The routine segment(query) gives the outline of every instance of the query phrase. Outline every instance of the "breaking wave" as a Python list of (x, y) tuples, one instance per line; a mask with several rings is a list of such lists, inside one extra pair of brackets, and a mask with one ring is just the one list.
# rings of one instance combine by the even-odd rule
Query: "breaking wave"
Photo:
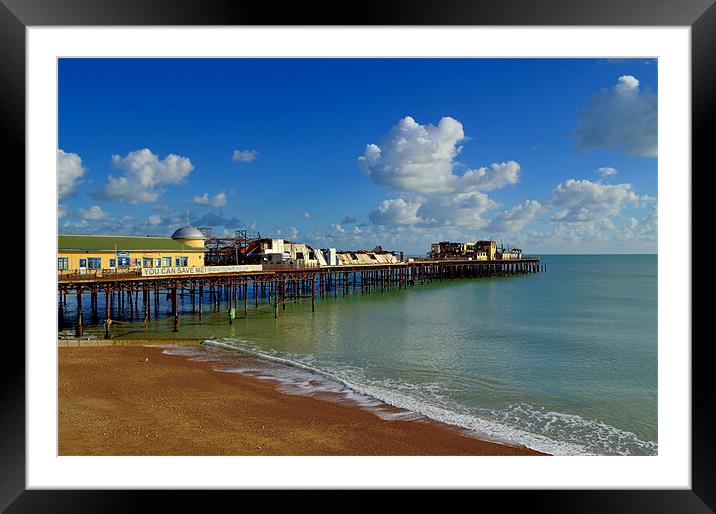
[[(226, 338), (206, 340), (202, 343), (203, 349), (176, 346), (166, 347), (165, 353), (189, 356), (193, 359), (220, 363), (214, 368), (218, 371), (245, 374), (256, 379), (273, 381), (283, 393), (330, 397), (338, 401), (347, 401), (369, 410), (384, 419), (409, 420), (430, 419), (464, 430), (481, 439), (526, 447), (554, 455), (657, 455), (657, 443), (639, 439), (634, 433), (621, 430), (602, 422), (583, 418), (579, 415), (557, 412), (523, 403), (513, 404), (499, 410), (487, 408), (473, 409), (458, 405), (444, 394), (441, 385), (435, 383), (418, 385), (397, 379), (382, 379), (368, 378), (360, 368), (335, 364), (316, 364), (312, 355), (283, 354), (262, 348), (251, 342)], [(240, 359), (242, 354), (253, 358)]]

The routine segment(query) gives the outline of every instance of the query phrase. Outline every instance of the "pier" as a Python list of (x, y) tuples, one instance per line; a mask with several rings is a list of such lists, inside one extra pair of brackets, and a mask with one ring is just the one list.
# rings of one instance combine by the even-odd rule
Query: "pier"
[[(145, 325), (163, 315), (159, 308), (161, 295), (170, 302), (173, 331), (178, 332), (180, 328), (179, 298), (190, 302), (191, 312), (201, 322), (204, 313), (226, 310), (228, 324), (237, 316), (248, 316), (249, 310), (272, 306), (275, 319), (289, 302), (310, 301), (312, 313), (316, 311), (316, 301), (331, 296), (336, 297), (348, 294), (368, 294), (396, 289), (400, 290), (436, 281), (531, 274), (546, 271), (546, 265), (541, 263), (539, 257), (526, 257), (521, 259), (487, 261), (463, 260), (427, 260), (403, 262), (390, 264), (321, 266), (301, 267), (293, 265), (264, 265), (261, 270), (242, 272), (188, 275), (142, 276), (141, 272), (130, 272), (90, 274), (58, 274), (58, 323), (61, 328), (74, 324), (76, 337), (82, 337), (85, 325), (83, 317), (83, 298), (89, 299), (90, 323), (98, 325), (101, 319), (104, 325), (104, 337), (110, 339), (112, 322), (123, 320), (144, 321)], [(75, 297), (73, 319), (68, 324), (67, 297)], [(99, 297), (104, 300), (103, 312), (99, 312)]]

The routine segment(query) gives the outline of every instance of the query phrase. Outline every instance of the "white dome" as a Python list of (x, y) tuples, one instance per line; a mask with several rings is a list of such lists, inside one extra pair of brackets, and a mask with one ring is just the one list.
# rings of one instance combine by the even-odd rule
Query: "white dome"
[(176, 230), (172, 235), (172, 239), (179, 240), (204, 240), (205, 238), (204, 234), (198, 229), (194, 227), (189, 226), (185, 226)]

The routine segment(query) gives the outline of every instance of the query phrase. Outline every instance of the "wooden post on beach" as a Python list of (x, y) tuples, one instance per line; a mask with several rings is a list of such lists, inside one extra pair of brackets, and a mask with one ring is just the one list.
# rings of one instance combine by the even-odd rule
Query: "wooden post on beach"
[(173, 314), (173, 331), (178, 333), (179, 320), (178, 309), (177, 292), (177, 288), (176, 284), (172, 286), (172, 292)]

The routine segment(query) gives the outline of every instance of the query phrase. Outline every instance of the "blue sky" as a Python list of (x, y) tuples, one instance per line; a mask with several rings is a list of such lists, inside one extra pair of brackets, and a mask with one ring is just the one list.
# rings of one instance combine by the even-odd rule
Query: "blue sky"
[(212, 225), (218, 235), (246, 228), (323, 247), (368, 248), (377, 245), (422, 255), (432, 241), (492, 238), (520, 246), (530, 253), (656, 253), (657, 193), (656, 123), (657, 109), (657, 62), (649, 59), (610, 60), (604, 59), (62, 59), (59, 63), (59, 131), (58, 135), (59, 229), (61, 233), (122, 233), (167, 235), (185, 223), (187, 210), (192, 225)]

